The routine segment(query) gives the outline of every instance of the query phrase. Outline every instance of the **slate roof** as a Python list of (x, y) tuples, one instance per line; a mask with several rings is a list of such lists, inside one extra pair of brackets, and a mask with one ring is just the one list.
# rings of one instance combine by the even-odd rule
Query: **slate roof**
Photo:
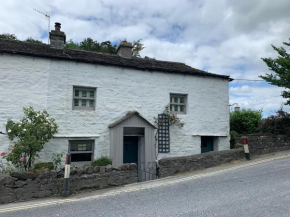
[(232, 80), (229, 76), (225, 75), (219, 75), (207, 72), (193, 68), (183, 63), (157, 60), (151, 59), (135, 58), (133, 59), (123, 58), (115, 54), (111, 54), (88, 51), (69, 49), (55, 49), (46, 44), (40, 44), (18, 41), (4, 39), (0, 39), (0, 53), (7, 53), (30, 56), (47, 58), (73, 61), (116, 66), (120, 67), (137, 69), (141, 70), (156, 71), (160, 71), (168, 73), (172, 73), (193, 75), (202, 76), (207, 76)]
[(134, 115), (136, 115), (142, 119), (146, 122), (151, 126), (156, 129), (156, 128), (157, 127), (152, 124), (139, 113), (140, 112), (134, 111), (131, 111), (127, 112), (127, 114), (114, 122), (107, 126), (110, 128), (112, 128), (116, 126), (124, 121), (128, 119)]

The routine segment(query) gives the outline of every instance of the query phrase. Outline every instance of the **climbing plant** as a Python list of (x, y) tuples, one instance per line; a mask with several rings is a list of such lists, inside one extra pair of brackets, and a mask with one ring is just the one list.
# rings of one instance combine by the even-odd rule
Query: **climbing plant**
[[(180, 128), (182, 128), (183, 127), (185, 123), (176, 115), (178, 114), (172, 113), (170, 111), (170, 106), (168, 105), (167, 104), (164, 108), (163, 114), (167, 116), (169, 123), (170, 126), (175, 125), (179, 127)], [(156, 117), (154, 117), (154, 121), (156, 125), (161, 124), (161, 125), (163, 124), (161, 119), (160, 119)]]

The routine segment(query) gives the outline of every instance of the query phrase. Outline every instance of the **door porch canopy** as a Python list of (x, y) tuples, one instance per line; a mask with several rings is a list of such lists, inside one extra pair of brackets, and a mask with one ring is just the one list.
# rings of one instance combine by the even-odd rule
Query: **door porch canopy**
[[(139, 112), (135, 111), (130, 111), (124, 116), (109, 125), (110, 143), (110, 156), (112, 160), (113, 165), (118, 165), (123, 164), (123, 148), (124, 136), (130, 135), (135, 136), (144, 137), (144, 141), (145, 147), (144, 155), (142, 158), (146, 162), (154, 162), (156, 158), (155, 135), (155, 131), (156, 127), (143, 117)], [(144, 129), (144, 135), (140, 134), (141, 130), (138, 129)]]

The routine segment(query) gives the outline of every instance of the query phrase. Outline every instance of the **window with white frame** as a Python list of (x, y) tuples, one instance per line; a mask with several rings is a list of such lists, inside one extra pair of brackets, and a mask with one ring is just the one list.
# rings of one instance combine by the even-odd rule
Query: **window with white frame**
[(73, 109), (78, 110), (95, 110), (95, 104), (96, 92), (96, 88), (77, 87), (73, 87)]
[(92, 140), (76, 140), (72, 141), (69, 141), (69, 152), (71, 156), (71, 162), (89, 162), (93, 160), (94, 148), (94, 141)]
[(182, 114), (186, 114), (187, 100), (187, 95), (185, 94), (170, 94), (170, 111), (174, 113)]

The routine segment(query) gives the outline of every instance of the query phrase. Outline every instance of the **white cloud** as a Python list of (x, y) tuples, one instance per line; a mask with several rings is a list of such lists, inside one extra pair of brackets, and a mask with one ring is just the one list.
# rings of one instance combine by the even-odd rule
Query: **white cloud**
[(230, 92), (233, 93), (239, 94), (248, 93), (252, 93), (253, 91), (253, 89), (248, 85), (242, 85), (244, 86), (234, 87), (230, 87)]
[[(264, 112), (264, 116), (267, 116), (272, 114), (276, 111), (282, 106), (285, 101), (286, 100), (281, 97), (280, 97), (282, 89), (284, 88), (279, 88), (274, 86), (266, 87), (260, 84), (260, 85), (255, 86), (247, 85), (243, 85), (239, 87), (230, 87), (230, 104), (238, 103), (239, 106), (245, 108), (250, 108), (254, 110), (263, 110)], [(289, 112), (290, 108), (288, 107), (284, 107), (285, 110)]]

